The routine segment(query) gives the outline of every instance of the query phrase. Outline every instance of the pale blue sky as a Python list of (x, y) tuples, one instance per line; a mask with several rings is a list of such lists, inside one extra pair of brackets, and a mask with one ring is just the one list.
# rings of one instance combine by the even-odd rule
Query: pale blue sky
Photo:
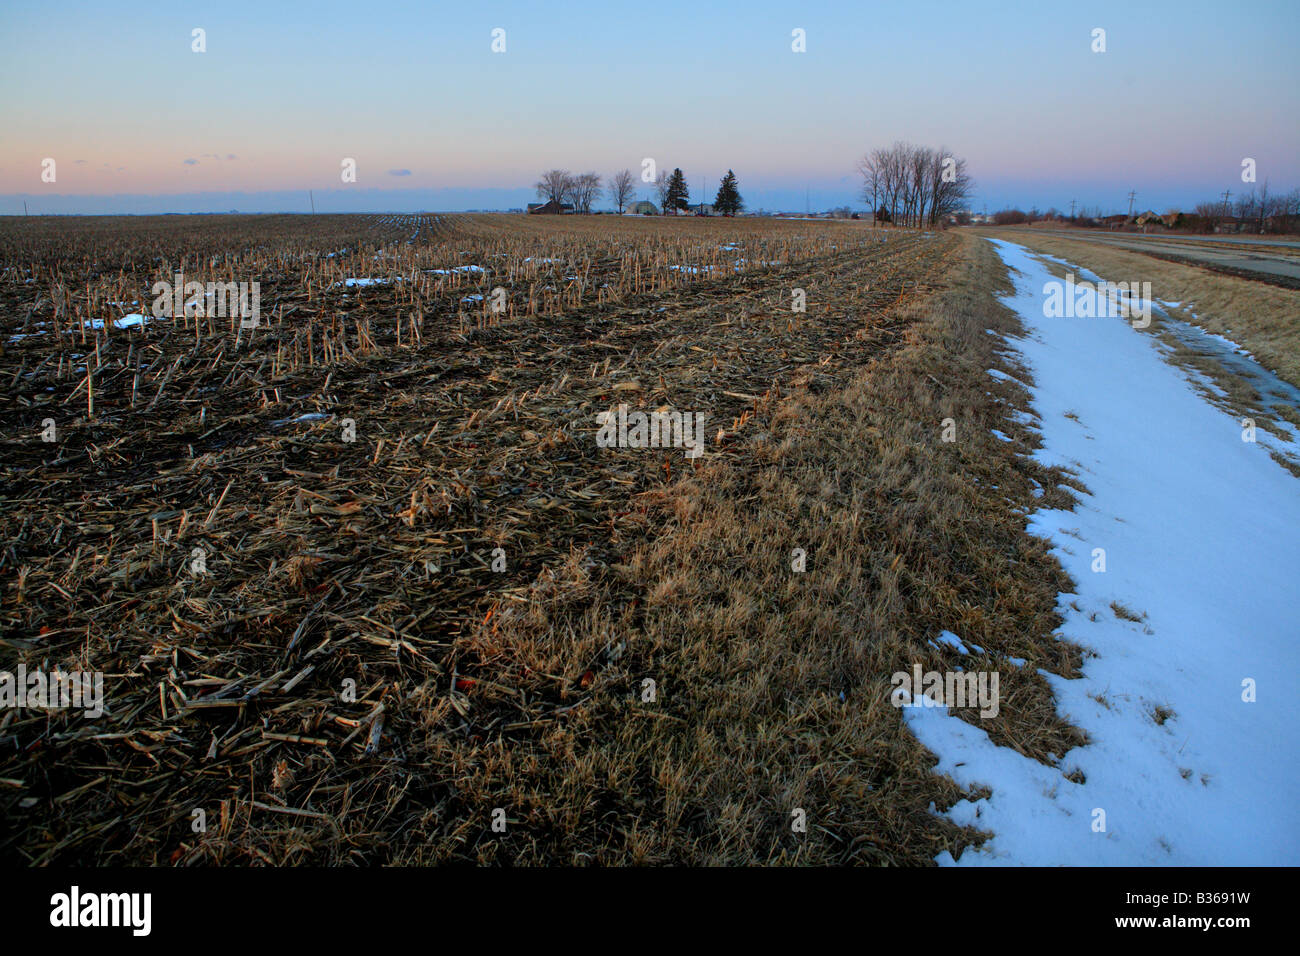
[[(306, 190), (316, 190), (318, 209), (508, 208), (529, 200), (538, 171), (553, 166), (610, 173), (652, 156), (661, 167), (682, 166), (695, 198), (704, 177), (710, 200), (720, 175), (733, 168), (750, 208), (803, 208), (806, 187), (813, 208), (857, 202), (856, 161), (866, 149), (901, 139), (947, 147), (966, 158), (980, 186), (975, 208), (1008, 204), (1121, 207), (1131, 187), (1142, 207), (1184, 206), (1240, 184), (1240, 160), (1251, 156), (1275, 189), (1300, 187), (1300, 2), (838, 2), (654, 3), (174, 2), (63, 3), (4, 0), (0, 20), (0, 214), (20, 211), (23, 196), (34, 211), (107, 212), (306, 208)], [(358, 182), (344, 186), (338, 176), (342, 157), (357, 159)], [(58, 182), (41, 183), (41, 160), (56, 158)], [(207, 53), (191, 52), (191, 29), (206, 29)], [(1106, 29), (1106, 53), (1091, 52), (1093, 28)], [(806, 31), (807, 53), (790, 51), (794, 28)], [(506, 30), (506, 53), (493, 54), (491, 30)]]

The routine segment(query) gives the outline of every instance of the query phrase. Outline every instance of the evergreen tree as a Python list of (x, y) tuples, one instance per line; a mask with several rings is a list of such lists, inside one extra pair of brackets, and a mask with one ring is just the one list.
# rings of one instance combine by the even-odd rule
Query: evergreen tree
[(714, 204), (715, 211), (725, 215), (734, 216), (744, 208), (743, 200), (738, 191), (736, 178), (733, 171), (729, 170), (721, 182)]
[(668, 191), (664, 211), (673, 210), (687, 210), (689, 206), (689, 195), (687, 185), (681, 168), (675, 168), (669, 180)]

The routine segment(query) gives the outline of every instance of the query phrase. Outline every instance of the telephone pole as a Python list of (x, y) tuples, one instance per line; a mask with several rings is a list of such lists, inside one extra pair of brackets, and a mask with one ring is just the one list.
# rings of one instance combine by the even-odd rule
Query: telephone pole
[(1134, 203), (1135, 191), (1131, 190), (1128, 197), (1129, 199), (1129, 219), (1133, 219), (1133, 209)]
[(1226, 190), (1223, 194), (1224, 206), (1224, 214), (1227, 214), (1229, 208), (1228, 203), (1231, 192), (1230, 190)]
[(1072, 222), (1075, 218), (1075, 210), (1077, 199), (1071, 199), (1071, 211), (1070, 216)]
[(311, 207), (313, 215), (315, 213), (314, 204), (314, 196), (311, 190), (309, 190), (309, 198), (311, 202)]

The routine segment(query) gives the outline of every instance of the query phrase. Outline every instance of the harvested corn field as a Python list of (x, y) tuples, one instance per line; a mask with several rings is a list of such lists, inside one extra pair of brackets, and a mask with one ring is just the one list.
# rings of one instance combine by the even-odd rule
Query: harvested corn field
[[(783, 741), (767, 754), (791, 776), (754, 781), (764, 748), (732, 740), (789, 713), (779, 694), (747, 688), (726, 643), (784, 607), (791, 638), (812, 642), (822, 630), (902, 624), (899, 605), (874, 622), (827, 621), (880, 595), (834, 593), (847, 581), (791, 590), (790, 556), (829, 516), (796, 498), (781, 501), (791, 538), (770, 541), (760, 564), (782, 584), (755, 578), (753, 546), (695, 556), (696, 571), (665, 565), (662, 549), (711, 536), (707, 486), (744, 483), (756, 517), (770, 518), (771, 476), (790, 465), (797, 402), (825, 402), (864, 368), (904, 348), (960, 245), (956, 238), (848, 223), (628, 221), (594, 230), (591, 221), (452, 216), (338, 217), (223, 218), (219, 227), (184, 219), (11, 223), (3, 236), (4, 530), (3, 665), (104, 673), (104, 716), (92, 722), (61, 713), (6, 710), (0, 720), (5, 857), (28, 863), (542, 862), (843, 860), (924, 862), (965, 836), (924, 809), (955, 794), (925, 770), (925, 755), (903, 735), (896, 710), (868, 705), (884, 741), (853, 740), (841, 759), (866, 746), (888, 750), (875, 793), (865, 777), (804, 781), (812, 755)], [(706, 453), (696, 458), (677, 448), (601, 447), (599, 415), (619, 408), (701, 415)], [(260, 283), (260, 322), (215, 317), (188, 300), (168, 318), (151, 314), (156, 282)], [(863, 814), (824, 820), (804, 844), (790, 842), (783, 787), (851, 788)], [(736, 818), (731, 794), (757, 786), (751, 808)], [(729, 764), (720, 751), (733, 744), (756, 763)], [(885, 574), (896, 593), (902, 552)], [(870, 836), (872, 822), (888, 821), (889, 838)], [(509, 839), (493, 830), (494, 813), (508, 821)]]

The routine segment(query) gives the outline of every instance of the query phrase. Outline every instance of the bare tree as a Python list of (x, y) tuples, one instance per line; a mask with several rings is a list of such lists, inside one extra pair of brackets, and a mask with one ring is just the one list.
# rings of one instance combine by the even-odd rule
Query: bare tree
[(1275, 223), (1275, 232), (1295, 232), (1300, 214), (1300, 189), (1294, 189), (1277, 200)]
[(1223, 202), (1203, 202), (1196, 205), (1194, 211), (1201, 221), (1207, 231), (1212, 233), (1216, 231), (1223, 212)]
[(965, 159), (954, 156), (947, 148), (942, 148), (933, 155), (931, 172), (932, 192), (930, 222), (932, 226), (938, 225), (946, 217), (964, 211), (974, 192), (974, 182), (968, 172)]
[(863, 178), (862, 195), (863, 200), (869, 203), (872, 213), (873, 229), (876, 225), (877, 213), (883, 189), (885, 175), (881, 150), (876, 150), (865, 155), (859, 163), (858, 169)]
[(541, 174), (541, 178), (535, 185), (538, 197), (547, 202), (553, 202), (558, 206), (566, 201), (573, 188), (573, 178), (567, 170), (561, 169), (551, 169)]
[(929, 174), (932, 164), (933, 150), (927, 147), (917, 147), (910, 148), (907, 160), (907, 169), (910, 199), (911, 221), (916, 228), (924, 227), (930, 194), (930, 181)]
[(904, 188), (903, 168), (904, 144), (896, 143), (893, 148), (885, 152), (886, 162), (886, 183), (887, 199), (891, 223), (897, 223), (898, 217), (900, 196)]
[(664, 171), (660, 170), (657, 175), (654, 184), (655, 194), (657, 198), (660, 211), (662, 213), (666, 212), (670, 183), (668, 176)]
[(1236, 217), (1243, 227), (1250, 219), (1254, 218), (1257, 202), (1253, 187), (1250, 192), (1239, 197), (1236, 203)]
[(608, 194), (618, 208), (619, 215), (623, 213), (624, 209), (633, 200), (635, 178), (630, 170), (625, 169), (615, 174), (610, 180), (608, 187)]
[(601, 179), (599, 174), (590, 171), (571, 178), (571, 185), (569, 193), (576, 212), (584, 213), (590, 213), (592, 203), (600, 191)]

